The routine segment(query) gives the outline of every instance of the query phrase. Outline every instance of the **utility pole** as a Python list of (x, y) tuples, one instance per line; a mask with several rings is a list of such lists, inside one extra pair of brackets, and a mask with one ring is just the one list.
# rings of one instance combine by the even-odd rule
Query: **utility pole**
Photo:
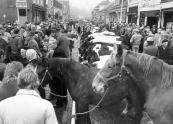
[(120, 19), (120, 24), (122, 22), (122, 18), (123, 8), (123, 2), (125, 1), (121, 0), (121, 6)]

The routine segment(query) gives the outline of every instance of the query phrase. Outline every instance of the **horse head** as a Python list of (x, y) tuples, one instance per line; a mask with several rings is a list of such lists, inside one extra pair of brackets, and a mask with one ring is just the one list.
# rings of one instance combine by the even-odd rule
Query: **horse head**
[(123, 50), (121, 46), (115, 44), (114, 47), (113, 52), (111, 54), (110, 58), (107, 60), (102, 68), (97, 74), (92, 83), (92, 86), (95, 92), (103, 93), (108, 84), (106, 83), (110, 80), (116, 79), (120, 80), (121, 76), (122, 76), (121, 72), (122, 58)]
[(52, 74), (49, 69), (48, 64), (48, 59), (42, 57), (37, 63), (35, 66), (35, 69), (39, 77), (40, 81), (42, 87), (45, 87), (49, 82), (50, 84), (50, 82), (52, 79)]

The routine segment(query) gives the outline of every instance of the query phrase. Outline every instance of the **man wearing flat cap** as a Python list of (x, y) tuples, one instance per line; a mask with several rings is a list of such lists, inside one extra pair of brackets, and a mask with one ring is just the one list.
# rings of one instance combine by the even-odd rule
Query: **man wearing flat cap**
[(162, 42), (162, 45), (160, 46), (158, 46), (158, 58), (163, 60), (165, 62), (169, 64), (170, 54), (170, 48), (168, 46), (169, 41), (166, 39), (165, 38)]
[(153, 45), (154, 44), (154, 40), (153, 37), (148, 37), (145, 43), (144, 44), (145, 48), (144, 46), (144, 50), (143, 53), (153, 56), (155, 56), (155, 58), (158, 54), (158, 47)]

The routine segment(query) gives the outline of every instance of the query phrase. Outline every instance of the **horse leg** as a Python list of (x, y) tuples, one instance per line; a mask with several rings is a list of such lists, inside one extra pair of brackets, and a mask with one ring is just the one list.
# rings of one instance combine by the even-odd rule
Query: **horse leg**
[(140, 99), (138, 99), (138, 101), (133, 100), (133, 102), (135, 114), (133, 118), (133, 120), (132, 124), (140, 124), (141, 120), (143, 116), (143, 112), (142, 114), (144, 102), (142, 100), (142, 103)]
[[(67, 89), (65, 85), (63, 83), (63, 96), (67, 96)], [(68, 101), (67, 97), (63, 98), (63, 103), (67, 103)]]
[(135, 115), (134, 115), (132, 124), (140, 124), (143, 114), (142, 111), (143, 111), (143, 107), (145, 103), (145, 98), (144, 97), (138, 88), (139, 87), (135, 87), (135, 89), (130, 90), (130, 94), (129, 92), (130, 96), (130, 98), (134, 107)]
[[(77, 115), (77, 122), (76, 120), (77, 124), (91, 124), (90, 117), (89, 118), (89, 113), (85, 114), (79, 115)], [(85, 105), (80, 103), (79, 105), (79, 103), (77, 104), (76, 105), (76, 113), (82, 113), (88, 111), (89, 111), (89, 105)]]

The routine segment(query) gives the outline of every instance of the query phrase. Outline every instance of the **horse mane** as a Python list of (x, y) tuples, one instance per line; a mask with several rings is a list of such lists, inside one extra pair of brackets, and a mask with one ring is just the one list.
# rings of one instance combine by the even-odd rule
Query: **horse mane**
[(139, 54), (141, 53), (137, 54), (137, 58), (140, 66), (141, 65), (143, 67), (144, 75), (146, 78), (149, 74), (154, 73), (154, 64), (160, 61), (161, 62), (159, 66), (160, 69), (161, 67), (161, 88), (164, 87), (168, 87), (171, 83), (172, 81), (173, 83), (173, 66), (169, 65), (162, 60), (160, 60), (155, 57), (145, 54)]
[(172, 81), (173, 83), (173, 68), (170, 64), (169, 66), (168, 64), (163, 62), (162, 73), (161, 87), (161, 88), (164, 87), (168, 87), (171, 83)]
[(145, 78), (146, 77), (153, 71), (153, 65), (156, 59), (155, 57), (145, 54), (143, 54), (139, 53), (138, 55), (137, 53), (137, 59), (140, 67), (140, 64), (143, 68)]

